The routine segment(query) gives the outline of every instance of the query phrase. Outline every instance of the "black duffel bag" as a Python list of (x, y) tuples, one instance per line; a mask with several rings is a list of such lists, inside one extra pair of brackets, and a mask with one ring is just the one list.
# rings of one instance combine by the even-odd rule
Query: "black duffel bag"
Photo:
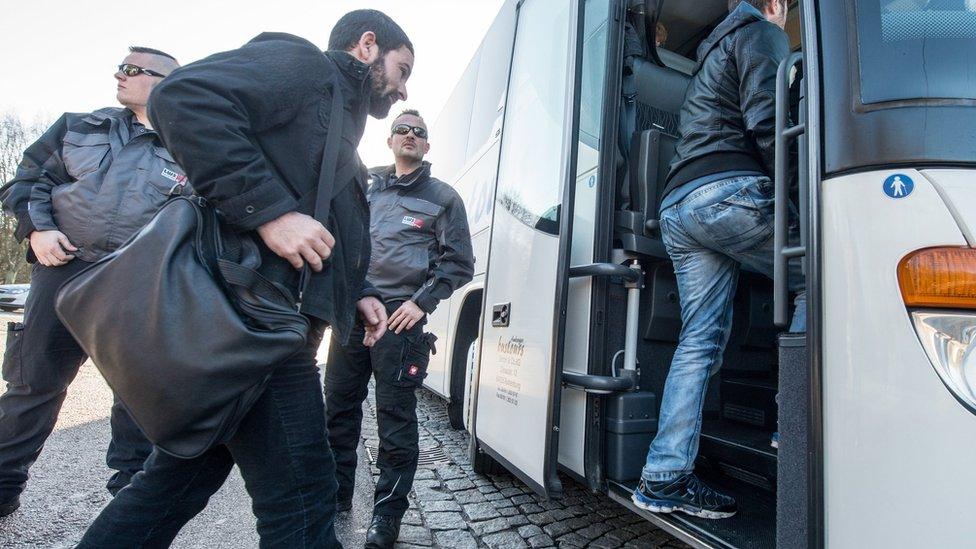
[[(59, 316), (150, 441), (163, 451), (179, 458), (193, 458), (230, 438), (254, 402), (260, 397), (274, 368), (305, 345), (311, 322), (299, 312), (301, 296), (310, 276), (308, 265), (303, 270), (297, 299), (259, 274), (260, 252), (250, 233), (238, 234), (221, 222), (215, 209), (200, 197), (178, 197), (166, 203), (149, 223), (120, 248), (69, 279), (60, 287), (55, 307)], [(330, 123), (322, 158), (317, 190), (308, 197), (314, 200), (314, 218), (325, 226), (332, 198), (360, 165), (356, 159), (337, 170), (339, 143), (343, 125), (341, 92), (337, 86), (332, 89)]]
[(179, 197), (165, 203), (150, 223), (121, 248), (63, 283), (55, 307), (62, 321), (83, 348), (149, 440), (165, 452), (181, 458), (193, 458), (232, 435), (243, 416), (261, 394), (273, 368), (303, 347), (311, 324), (298, 310), (291, 297), (252, 269), (259, 264), (259, 251), (250, 237), (237, 235), (221, 226), (214, 208), (198, 197)]

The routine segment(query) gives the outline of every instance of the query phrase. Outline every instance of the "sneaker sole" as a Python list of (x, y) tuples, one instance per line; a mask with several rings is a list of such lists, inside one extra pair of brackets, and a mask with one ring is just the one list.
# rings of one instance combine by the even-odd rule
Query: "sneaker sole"
[(678, 511), (696, 517), (708, 519), (718, 519), (729, 518), (735, 515), (736, 511), (730, 512), (712, 511), (699, 508), (677, 505), (661, 501), (642, 501), (634, 494), (631, 498), (634, 504), (641, 509), (656, 513), (671, 513)]

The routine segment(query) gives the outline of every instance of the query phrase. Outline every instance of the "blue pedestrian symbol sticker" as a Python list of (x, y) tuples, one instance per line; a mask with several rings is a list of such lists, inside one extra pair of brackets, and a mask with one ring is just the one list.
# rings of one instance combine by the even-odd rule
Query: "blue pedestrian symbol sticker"
[(890, 198), (897, 199), (908, 197), (914, 191), (914, 182), (909, 176), (902, 174), (894, 174), (885, 179), (883, 186), (884, 193)]

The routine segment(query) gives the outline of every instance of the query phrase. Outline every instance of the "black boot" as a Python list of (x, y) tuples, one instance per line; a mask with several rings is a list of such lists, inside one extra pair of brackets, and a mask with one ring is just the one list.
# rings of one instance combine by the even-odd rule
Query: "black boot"
[(393, 549), (398, 537), (400, 526), (401, 518), (399, 517), (384, 515), (374, 515), (370, 526), (367, 532), (365, 547), (367, 549)]
[(14, 496), (13, 498), (0, 502), (0, 517), (4, 517), (11, 514), (17, 510), (20, 506), (20, 501), (19, 496)]

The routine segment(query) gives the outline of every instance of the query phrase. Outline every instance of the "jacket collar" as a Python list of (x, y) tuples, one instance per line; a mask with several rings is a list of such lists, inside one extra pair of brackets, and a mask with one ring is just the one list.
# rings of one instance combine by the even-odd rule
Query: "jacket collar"
[(99, 126), (107, 122), (111, 123), (113, 121), (129, 123), (127, 122), (133, 115), (132, 111), (126, 108), (109, 107), (97, 110), (82, 118), (82, 121), (97, 126)]
[(741, 28), (758, 21), (767, 21), (762, 13), (747, 2), (741, 2), (712, 32), (700, 46), (697, 51), (697, 62), (693, 73), (696, 73), (700, 70), (708, 54), (727, 36), (733, 33)]
[(325, 55), (329, 56), (345, 76), (355, 82), (364, 82), (369, 75), (370, 67), (347, 52), (343, 51), (330, 50), (325, 52)]
[(372, 186), (376, 188), (370, 190), (382, 190), (389, 187), (393, 187), (410, 188), (423, 183), (430, 178), (431, 163), (423, 161), (420, 167), (409, 173), (401, 176), (391, 183), (389, 182), (395, 173), (395, 164), (378, 169), (372, 170), (373, 177)]
[[(330, 50), (323, 53), (331, 59), (345, 76), (358, 83), (364, 82), (369, 75), (369, 66), (357, 59), (347, 52)], [(251, 43), (277, 41), (285, 41), (304, 45), (318, 50), (317, 46), (305, 39), (301, 37), (287, 33), (279, 32), (263, 32), (248, 42)]]
[[(118, 108), (113, 107), (100, 109), (89, 114), (82, 118), (81, 121), (96, 127), (108, 126), (107, 132), (110, 139), (110, 144), (114, 154), (118, 152), (122, 147), (135, 137), (133, 130), (133, 124), (135, 120), (134, 113), (127, 108)], [(158, 133), (151, 129), (147, 128), (145, 133), (139, 135), (150, 135), (159, 143)]]
[(346, 99), (348, 105), (352, 110), (353, 118), (356, 122), (356, 139), (361, 138), (364, 132), (366, 120), (369, 111), (371, 86), (370, 66), (360, 61), (347, 52), (330, 50), (325, 52), (325, 56), (331, 60), (339, 70), (341, 78), (344, 82), (343, 86), (349, 95)]

